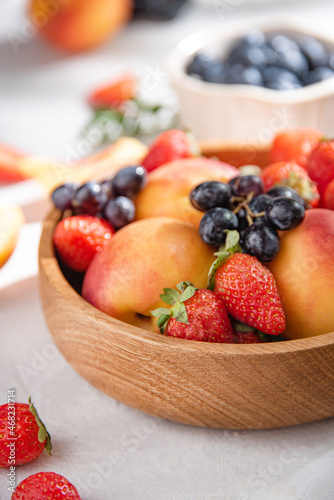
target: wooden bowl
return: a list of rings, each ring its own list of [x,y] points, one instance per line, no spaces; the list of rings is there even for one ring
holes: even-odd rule
[[[98,310],[84,300],[65,279],[54,253],[52,242],[52,234],[60,214],[55,209],[45,221],[40,244],[39,262],[40,292],[45,316],[50,330],[57,345],[72,366],[95,387],[121,402],[150,414],[183,423],[214,428],[245,429],[258,429],[288,426],[306,423],[334,416],[334,332],[311,338],[273,343],[247,345],[219,344],[182,340],[155,334],[119,321]],[[220,144],[202,144],[203,153],[239,165],[250,163],[264,165],[268,163],[268,152],[266,148],[252,145]]]

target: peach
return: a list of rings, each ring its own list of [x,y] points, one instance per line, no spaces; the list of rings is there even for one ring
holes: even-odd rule
[[[79,51],[88,49],[101,43],[124,24],[130,17],[132,10],[132,2],[127,0],[30,0],[29,11],[32,22],[37,27],[44,37],[57,46],[68,51]]]
[[[22,226],[24,222],[24,217],[22,209],[20,207],[13,205],[9,205],[7,206],[1,206],[0,209],[0,268],[4,265],[14,251],[20,232]]]
[[[151,317],[150,311],[158,307],[166,307],[165,303],[161,301],[160,295],[165,287],[175,287],[179,282],[188,280],[198,287],[206,287],[209,269],[214,259],[213,250],[201,240],[196,229],[191,224],[168,217],[157,217],[140,220],[132,223],[118,231],[107,246],[99,254],[95,256],[85,275],[82,292],[84,298],[99,309],[116,318],[134,325],[153,331],[157,331],[155,324],[156,320]]]
[[[190,192],[194,187],[203,182],[211,180],[226,182],[233,177],[239,175],[238,169],[228,164],[216,160],[204,158],[193,158],[173,161],[158,168],[148,174],[148,182],[139,195],[136,202],[137,214],[137,219],[142,219],[148,217],[153,217],[168,216],[189,222],[196,227],[198,227],[203,214],[192,206],[189,199]]]
[[[326,209],[312,209],[307,211],[303,222],[298,228],[281,234],[281,249],[277,258],[266,266],[274,273],[286,318],[287,327],[285,334],[287,338],[292,339],[314,336],[334,331],[334,231],[334,212]]]

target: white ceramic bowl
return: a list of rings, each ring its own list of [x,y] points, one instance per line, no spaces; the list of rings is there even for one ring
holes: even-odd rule
[[[253,29],[259,29],[266,33],[275,33],[286,34],[293,39],[301,35],[309,35],[318,38],[326,48],[334,52],[334,36],[330,39],[307,25],[290,24],[286,22],[244,23],[229,23],[225,22],[192,35],[183,40],[167,55],[166,66],[171,82],[178,94],[180,102],[180,117],[182,126],[189,128],[199,140],[214,139],[234,139],[267,143],[278,130],[299,126],[319,128],[326,135],[334,135],[334,121],[333,117],[334,101],[334,77],[302,88],[288,91],[281,91],[248,85],[207,83],[186,74],[185,68],[196,52],[203,50],[223,56],[233,41]]]

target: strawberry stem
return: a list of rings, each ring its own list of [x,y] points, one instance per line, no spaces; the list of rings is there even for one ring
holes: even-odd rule
[[[36,409],[31,401],[31,395],[29,398],[29,409],[35,418],[37,424],[39,428],[38,435],[38,439],[41,443],[45,442],[45,448],[48,454],[51,456],[52,445],[51,441],[51,437],[46,428],[46,427],[40,418]]]

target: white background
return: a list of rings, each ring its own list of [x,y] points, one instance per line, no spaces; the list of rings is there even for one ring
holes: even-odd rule
[[[7,389],[16,388],[17,401],[25,402],[31,395],[53,438],[53,458],[44,453],[34,463],[16,468],[18,481],[35,472],[50,470],[64,475],[76,485],[83,500],[205,500],[334,500],[334,419],[293,428],[263,431],[232,431],[203,429],[185,426],[150,417],[119,403],[100,393],[74,372],[54,346],[44,321],[38,296],[37,273],[37,250],[41,218],[46,206],[45,202],[37,202],[29,212],[29,222],[22,232],[19,246],[13,257],[0,272],[0,404],[7,403]],[[16,54],[8,38],[14,33],[24,34],[26,20],[22,8],[23,0],[0,0],[0,140],[34,154],[65,158],[69,148],[76,144],[78,132],[88,119],[89,112],[84,99],[90,90],[118,75],[122,70],[133,69],[142,77],[152,72],[163,72],[162,59],[166,52],[185,36],[212,23],[221,22],[222,27],[231,20],[284,16],[308,21],[312,19],[328,33],[333,29],[334,7],[331,2],[258,2],[226,0],[227,14],[218,20],[214,1],[197,1],[185,8],[177,19],[169,23],[143,21],[129,24],[116,38],[97,50],[75,56],[65,55],[43,43],[35,36],[26,38]],[[13,199],[25,206],[42,195],[33,182],[22,188],[0,189],[0,199]],[[10,499],[6,484],[6,471],[2,471],[0,478],[0,499]]]

